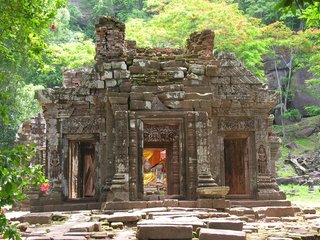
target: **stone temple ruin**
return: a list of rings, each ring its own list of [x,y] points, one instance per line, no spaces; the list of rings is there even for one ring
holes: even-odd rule
[[[96,27],[96,62],[91,72],[70,71],[65,73],[64,87],[43,90],[38,92],[38,99],[42,107],[44,122],[41,115],[23,126],[18,135],[18,143],[41,142],[36,162],[44,164],[46,174],[50,183],[50,191],[46,194],[39,194],[31,200],[32,210],[37,211],[46,211],[61,208],[65,205],[81,208],[93,208],[105,203],[132,203],[155,202],[167,199],[178,199],[183,204],[196,204],[201,207],[218,207],[214,204],[225,204],[226,200],[280,200],[286,198],[275,182],[275,163],[279,146],[279,139],[272,134],[271,126],[274,118],[270,114],[277,100],[277,95],[270,91],[231,54],[220,54],[217,58],[213,58],[214,33],[210,30],[193,33],[187,41],[186,49],[172,49],[166,48],[146,49],[136,47],[135,41],[125,41],[125,25],[112,17],[102,17]]]

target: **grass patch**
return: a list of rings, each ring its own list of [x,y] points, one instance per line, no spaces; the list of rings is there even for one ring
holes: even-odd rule
[[[308,186],[304,185],[298,185],[290,184],[288,185],[280,185],[280,189],[286,193],[287,199],[291,201],[294,205],[304,208],[311,207],[318,209],[320,209],[320,195],[319,186],[314,187],[314,191],[313,192],[309,192],[308,190]]]

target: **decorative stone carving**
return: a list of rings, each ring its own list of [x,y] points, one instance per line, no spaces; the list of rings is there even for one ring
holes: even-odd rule
[[[220,118],[218,121],[218,129],[222,131],[226,131],[231,130],[235,131],[236,130],[254,130],[255,126],[255,122],[254,119],[237,118],[233,118],[229,117],[231,118]]]
[[[149,142],[171,142],[175,141],[178,137],[178,130],[177,126],[161,125],[163,126],[155,125],[145,125],[144,128],[144,141]]]

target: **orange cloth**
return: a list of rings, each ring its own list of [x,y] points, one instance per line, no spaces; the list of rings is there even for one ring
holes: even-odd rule
[[[144,150],[143,152],[144,160],[144,164],[148,159],[150,163],[150,168],[154,167],[156,165],[161,162],[161,157],[159,156],[161,156],[160,152],[162,151],[159,150]]]

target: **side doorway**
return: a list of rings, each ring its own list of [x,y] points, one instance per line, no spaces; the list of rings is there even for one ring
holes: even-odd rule
[[[95,145],[93,141],[69,141],[68,158],[68,186],[69,190],[68,199],[78,199],[91,198],[96,196],[96,164],[95,149]]]
[[[224,139],[223,143],[224,145],[224,167],[225,181],[225,185],[230,187],[228,195],[231,197],[242,198],[246,198],[250,197],[250,180],[249,163],[249,159],[248,138],[236,138],[228,137]]]

